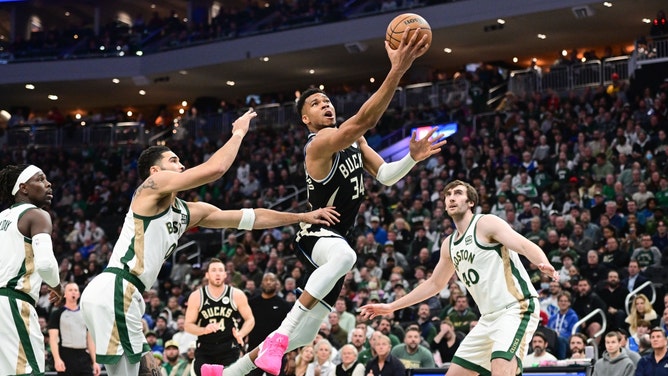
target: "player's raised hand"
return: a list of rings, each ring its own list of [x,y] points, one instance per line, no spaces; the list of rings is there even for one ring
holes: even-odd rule
[[[440,153],[441,149],[447,142],[447,140],[438,138],[432,139],[432,136],[437,129],[435,126],[421,139],[417,141],[417,131],[413,131],[410,142],[409,147],[411,158],[417,162],[419,162],[428,158],[435,154]]]
[[[233,127],[232,133],[237,134],[241,136],[245,136],[249,129],[250,121],[258,115],[253,108],[249,108],[249,110],[236,120],[232,123]]]
[[[334,207],[327,207],[319,209],[306,213],[304,213],[302,221],[307,223],[325,225],[329,226],[338,223],[340,214],[334,210]]]

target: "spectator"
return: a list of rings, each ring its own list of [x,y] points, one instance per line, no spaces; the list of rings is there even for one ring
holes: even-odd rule
[[[585,334],[581,333],[575,333],[570,336],[569,343],[569,349],[568,353],[570,359],[585,359],[586,357],[585,349],[587,345],[588,338]]]
[[[641,235],[641,247],[635,249],[631,256],[631,260],[637,261],[639,266],[641,270],[645,271],[649,266],[659,268],[661,265],[662,255],[660,250],[652,244],[652,238],[650,234],[645,233]]]
[[[629,275],[622,280],[622,284],[627,287],[630,292],[634,292],[637,288],[648,282],[648,278],[641,273],[639,262],[635,260],[631,260],[628,265],[627,271]],[[649,287],[641,291],[647,296],[649,295]]]
[[[314,345],[315,359],[308,366],[306,370],[305,376],[335,376],[336,367],[330,360],[332,353],[332,346],[327,339],[322,339]]]
[[[624,320],[626,317],[626,313],[625,300],[629,292],[625,286],[621,284],[618,270],[609,270],[607,276],[606,284],[597,290],[597,294],[606,302],[608,303],[608,309],[606,313],[608,320],[609,326],[611,330],[616,330],[624,327]]]
[[[468,333],[470,326],[470,322],[478,319],[478,317],[469,306],[468,299],[466,296],[458,296],[455,301],[455,305],[453,309],[447,316],[453,324],[455,331],[459,331],[464,333]]]
[[[668,375],[668,343],[665,332],[659,328],[653,328],[650,333],[650,341],[653,352],[641,358],[641,359],[638,363],[635,376],[661,376]]]
[[[581,277],[588,279],[593,285],[597,285],[599,282],[605,278],[607,272],[607,268],[603,265],[599,263],[599,256],[597,250],[590,250],[587,254],[587,261],[585,265],[584,264],[580,270]]]
[[[180,356],[179,345],[176,341],[170,340],[165,344],[164,355],[164,362],[162,365],[162,369],[163,375],[174,376],[186,376],[190,374],[190,363],[185,359]]]
[[[583,317],[596,309],[600,309],[605,313],[607,310],[607,304],[594,292],[590,281],[585,278],[581,278],[577,284],[577,291],[573,305],[573,310],[577,313],[579,317]],[[600,318],[594,317],[582,324],[583,332],[594,339],[594,334],[601,330],[601,323]]]
[[[295,368],[294,372],[295,376],[305,376],[309,365],[314,361],[315,355],[314,349],[312,345],[306,345],[301,347],[298,354],[295,359]]]
[[[407,369],[420,368],[431,368],[435,367],[434,359],[429,349],[420,344],[421,340],[420,329],[415,326],[409,326],[406,330],[403,344],[399,344],[393,347],[391,351],[391,354],[402,362]]]
[[[579,318],[576,312],[571,307],[571,294],[567,291],[563,291],[557,295],[557,299],[559,310],[549,317],[547,327],[555,331],[558,335],[557,352],[560,355],[566,353],[566,350],[569,346],[569,339],[572,333],[573,329]]]
[[[354,345],[350,344],[346,344],[341,348],[339,352],[341,357],[341,363],[336,366],[335,373],[338,376],[364,376],[365,365],[358,360],[358,351]]]
[[[431,342],[430,345],[432,351],[438,351],[439,356],[441,363],[450,363],[465,334],[458,335],[455,331],[453,323],[447,318],[440,321],[440,329],[438,333]]]
[[[612,331],[605,335],[605,346],[606,350],[598,361],[594,364],[594,368],[592,376],[633,376],[635,369],[635,363],[629,358],[627,353],[622,350],[621,341],[621,336],[618,332]]]
[[[552,361],[556,361],[557,359],[554,355],[549,353],[547,350],[547,339],[543,333],[538,331],[534,333],[531,343],[531,345],[533,352],[524,357],[523,363],[523,367],[537,367],[541,365],[541,362]]]
[[[637,294],[631,307],[631,311],[625,321],[629,326],[629,331],[632,336],[636,334],[637,327],[640,320],[649,321],[653,327],[659,324],[659,318],[656,312],[653,308],[648,298],[643,294]]]
[[[375,344],[372,345],[377,355],[366,364],[365,375],[388,376],[405,376],[406,369],[403,364],[390,353],[391,349],[390,339],[387,336],[380,334]]]
[[[419,303],[417,311],[417,316],[416,323],[420,326],[422,339],[423,338],[427,343],[431,342],[437,333],[436,327],[434,325],[432,319],[431,311],[429,305],[426,303]]]

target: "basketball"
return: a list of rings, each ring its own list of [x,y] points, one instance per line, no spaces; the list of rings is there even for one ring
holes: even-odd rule
[[[386,39],[392,49],[397,49],[401,42],[406,27],[410,29],[408,37],[411,38],[415,30],[419,28],[420,30],[420,34],[417,39],[420,40],[423,34],[427,34],[427,43],[431,46],[432,36],[432,32],[430,26],[426,20],[419,15],[411,13],[404,13],[394,18],[387,27]]]

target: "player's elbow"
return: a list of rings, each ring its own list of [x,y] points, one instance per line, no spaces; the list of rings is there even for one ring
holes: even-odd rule
[[[59,283],[58,265],[54,257],[53,260],[38,260],[35,265],[35,268],[38,274],[48,285],[53,287]]]

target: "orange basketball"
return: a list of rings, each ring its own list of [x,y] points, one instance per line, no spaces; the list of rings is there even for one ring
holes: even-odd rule
[[[394,18],[387,27],[386,39],[389,43],[391,49],[397,49],[401,42],[405,29],[409,27],[409,40],[413,35],[414,31],[419,28],[421,30],[417,40],[421,39],[423,34],[427,34],[427,43],[431,46],[432,36],[432,32],[430,26],[426,20],[419,15],[411,13],[404,13]]]

